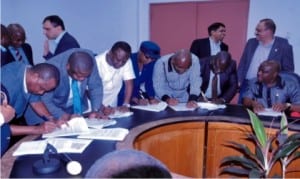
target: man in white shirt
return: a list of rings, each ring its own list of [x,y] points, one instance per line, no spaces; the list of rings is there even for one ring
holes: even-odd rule
[[[102,80],[103,88],[103,105],[106,107],[117,107],[118,94],[122,86],[123,82],[125,82],[125,94],[123,106],[119,109],[127,111],[130,106],[129,104],[133,89],[133,80],[135,76],[130,58],[131,53],[131,49],[130,45],[126,42],[122,41],[119,41],[114,44],[110,50],[96,56],[96,61],[98,69],[99,74]]]

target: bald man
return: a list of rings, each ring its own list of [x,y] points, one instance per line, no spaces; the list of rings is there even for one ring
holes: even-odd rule
[[[300,111],[300,85],[295,73],[278,73],[281,71],[280,64],[276,61],[272,60],[268,60],[262,62],[259,67],[257,73],[257,78],[250,79],[249,87],[243,97],[243,103],[246,107],[253,108],[254,112],[262,111],[266,108],[271,108],[276,111],[280,112],[285,111]]]
[[[153,81],[155,93],[157,97],[166,102],[170,105],[176,105],[179,103],[187,103],[187,107],[197,107],[197,99],[200,93],[200,87],[202,82],[202,78],[200,76],[200,64],[198,58],[194,55],[188,50],[183,49],[174,53],[163,56],[157,61],[154,67],[153,77]]]
[[[95,59],[92,52],[88,50],[78,48],[74,48],[66,51],[48,60],[47,63],[52,64],[58,68],[61,75],[60,82],[56,89],[42,96],[42,100],[50,111],[51,115],[49,118],[59,119],[59,121],[67,121],[74,115],[82,115],[88,108],[88,96],[91,103],[91,112],[88,116],[92,118],[97,117],[102,117],[100,110],[102,106],[103,89],[101,79],[100,79],[96,65]],[[34,114],[32,111],[28,110],[27,115],[32,116],[27,119],[31,119],[31,121],[26,120],[32,124],[38,123],[43,120],[39,118],[33,118]],[[74,91],[74,86],[76,87],[76,91]]]

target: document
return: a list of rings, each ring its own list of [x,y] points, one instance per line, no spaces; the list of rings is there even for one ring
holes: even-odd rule
[[[279,112],[275,111],[271,108],[265,108],[265,110],[257,113],[257,115],[268,116],[276,117],[281,116],[282,116],[282,112]]]
[[[107,128],[105,129],[100,129],[92,130],[90,133],[84,134],[77,136],[78,138],[91,139],[105,140],[109,140],[122,141],[126,137],[129,132],[129,130],[125,128]]]
[[[56,128],[53,132],[45,134],[42,135],[42,138],[56,137],[67,136],[78,135],[84,133],[89,132],[89,129],[87,124],[84,118],[82,117],[74,117],[76,118],[72,118],[69,122],[68,120],[67,124],[68,125],[64,124],[59,128]]]
[[[85,118],[87,124],[89,128],[92,128],[99,129],[113,125],[114,125],[118,122],[116,120],[112,119],[105,119],[89,118]]]
[[[126,112],[121,112],[117,110],[116,109],[115,113],[109,115],[108,117],[113,119],[114,118],[118,118],[127,117],[133,115],[133,112],[130,111]]]
[[[211,110],[222,109],[226,108],[226,105],[222,104],[216,104],[209,102],[199,102],[197,103],[200,108],[203,109]]]
[[[197,108],[190,108],[186,107],[186,104],[188,103],[178,103],[178,104],[174,106],[170,106],[169,104],[170,109],[171,108],[175,111],[192,111],[196,109]]]
[[[35,154],[43,154],[46,148],[47,144],[48,143],[52,144],[56,149],[58,153],[82,153],[92,141],[93,140],[70,138],[49,138],[49,139],[33,141],[29,141],[21,143],[18,148],[14,151],[13,156],[17,156]]]
[[[158,112],[165,110],[168,105],[166,102],[160,101],[162,102],[160,102],[157,104],[140,105],[131,106],[131,108],[143,110],[149,111]]]

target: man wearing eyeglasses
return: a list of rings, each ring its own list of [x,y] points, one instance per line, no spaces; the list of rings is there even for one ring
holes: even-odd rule
[[[292,47],[286,39],[276,36],[275,37],[276,25],[272,19],[261,19],[255,29],[255,34],[256,38],[249,39],[244,49],[238,68],[238,81],[240,89],[240,94],[239,103],[241,103],[243,94],[246,90],[248,85],[249,80],[256,77],[258,67],[264,60],[271,59],[277,61],[280,65],[282,71],[287,71],[294,72],[294,65],[293,52]]]
[[[167,102],[169,106],[170,105],[176,105],[179,103],[187,103],[187,107],[191,107],[192,108],[197,107],[197,99],[200,93],[200,87],[202,82],[202,78],[200,76],[200,64],[198,58],[188,50],[182,49],[175,53],[169,54],[162,57],[157,61],[154,67],[153,77],[154,89],[157,97],[163,101]]]

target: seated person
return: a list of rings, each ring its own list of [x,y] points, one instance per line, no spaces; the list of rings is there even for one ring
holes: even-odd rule
[[[131,54],[131,58],[134,71],[136,77],[134,80],[134,84],[133,91],[130,103],[134,105],[141,105],[154,104],[159,102],[159,100],[155,98],[155,93],[154,91],[152,78],[154,65],[157,59],[160,58],[160,48],[155,42],[149,41],[145,41],[141,43],[139,51],[136,53]],[[124,86],[124,82],[121,90],[119,94],[118,104],[120,105],[123,104],[124,92],[125,84]]]
[[[85,178],[172,178],[172,177],[167,167],[161,162],[150,155],[144,152],[131,149],[126,149],[124,150],[117,150],[109,153],[105,155],[96,161],[90,168],[87,172]]]
[[[103,90],[101,80],[98,73],[94,57],[92,52],[88,50],[84,49],[77,48],[73,48],[57,55],[53,57],[46,62],[55,66],[59,69],[60,75],[60,83],[54,90],[44,94],[42,97],[42,100],[50,111],[51,115],[46,118],[53,118],[58,119],[58,123],[63,123],[69,120],[72,116],[77,115],[82,115],[88,108],[88,96],[91,103],[91,110],[89,114],[90,118],[101,118],[106,117],[101,113]],[[27,122],[31,124],[35,124],[39,123],[44,119],[38,118],[33,111],[29,108],[26,112],[26,118]]]
[[[126,42],[122,41],[117,41],[112,47],[108,52],[108,50],[96,56],[96,60],[99,76],[101,77],[103,88],[103,100],[104,110],[105,114],[109,114],[114,112],[116,108],[123,112],[129,111],[131,97],[133,89],[133,80],[135,77],[133,69],[131,60],[130,59],[131,49],[130,45]],[[118,96],[122,86],[123,82],[125,83],[125,92],[124,101],[121,107],[117,108]]]
[[[7,91],[8,104],[15,109],[16,118],[14,118],[12,122],[21,120],[20,118],[22,117],[27,107],[31,106],[34,110],[40,116],[49,116],[50,114],[44,103],[41,101],[40,96],[44,94],[45,92],[53,90],[57,86],[59,82],[59,73],[58,69],[54,66],[49,64],[43,63],[38,64],[34,66],[28,66],[23,63],[19,62],[12,62],[7,64],[1,68],[1,83]],[[9,122],[9,128],[12,136],[16,136],[34,134],[42,134],[53,131],[57,126],[56,122],[50,121],[44,121],[39,125],[32,126],[22,125],[16,125]]]
[[[268,60],[261,63],[258,70],[257,74],[257,78],[250,80],[249,87],[243,97],[243,104],[247,107],[253,108],[254,112],[258,112],[263,110],[266,108],[271,108],[275,111],[281,112],[282,111],[296,111],[300,112],[300,86],[298,80],[294,77],[290,75],[279,75],[280,70],[280,66],[278,62],[272,60]]]
[[[201,89],[205,96],[200,95],[199,100],[204,102],[207,98],[213,102],[219,104],[225,103],[229,103],[232,99],[237,91],[237,85],[238,87],[237,79],[236,62],[231,59],[231,54],[225,51],[217,52],[217,55],[202,59],[200,59],[201,69],[201,76],[203,81],[201,87]],[[215,85],[212,83],[215,82]]]
[[[163,101],[165,101],[170,105],[176,105],[179,103],[187,103],[187,107],[193,108],[198,106],[197,103],[198,96],[200,95],[200,88],[202,81],[200,74],[200,64],[198,58],[194,55],[188,50],[182,49],[174,53],[163,56],[155,63],[153,75],[153,80],[155,92],[157,97]]]

